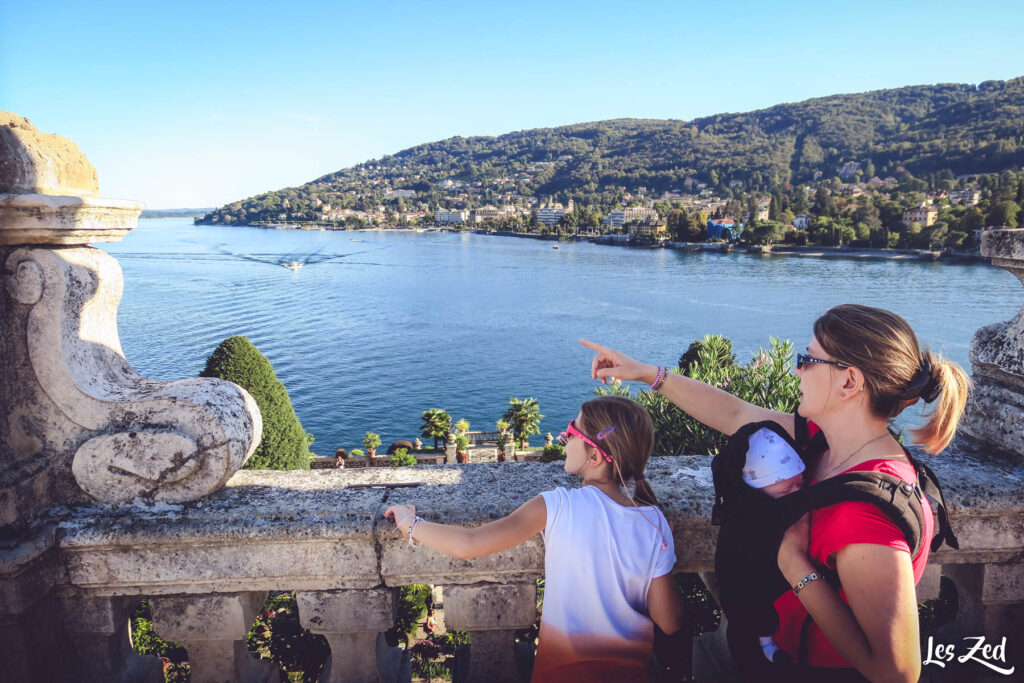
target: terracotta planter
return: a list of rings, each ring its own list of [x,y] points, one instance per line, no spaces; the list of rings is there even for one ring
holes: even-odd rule
[[[468,460],[468,453],[464,451],[460,451],[456,453],[456,458],[458,463],[466,463]]]

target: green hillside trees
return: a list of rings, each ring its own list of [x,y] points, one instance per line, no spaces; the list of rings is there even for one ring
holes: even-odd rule
[[[245,336],[233,336],[224,340],[208,358],[200,377],[214,377],[230,381],[242,387],[252,395],[262,414],[263,428],[261,442],[254,453],[245,464],[245,469],[272,469],[277,470],[308,469],[311,455],[308,449],[314,438],[304,430],[293,408],[287,391],[276,375],[268,359]]]

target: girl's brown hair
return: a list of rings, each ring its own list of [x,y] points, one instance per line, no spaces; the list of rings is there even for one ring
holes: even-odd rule
[[[633,497],[638,503],[646,505],[657,505],[658,501],[649,484],[643,476],[644,469],[653,449],[654,441],[653,424],[647,411],[637,403],[627,398],[615,396],[602,396],[585,402],[580,411],[579,429],[598,444],[614,460],[624,481],[635,480],[635,491]],[[611,428],[615,428],[598,441],[597,435]]]
[[[970,379],[960,366],[926,349],[922,350],[912,329],[902,317],[886,310],[855,304],[843,304],[830,309],[814,323],[814,335],[823,349],[838,362],[858,368],[863,374],[872,412],[879,417],[893,418],[921,398],[930,403],[938,401],[927,415],[928,421],[922,428],[912,430],[914,441],[930,453],[938,453],[948,445],[955,435],[958,423],[963,414],[972,384]]]

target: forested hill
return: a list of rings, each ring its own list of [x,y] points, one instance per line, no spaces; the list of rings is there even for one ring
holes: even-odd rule
[[[875,174],[883,177],[905,171],[919,177],[946,172],[956,175],[997,172],[1024,165],[1024,77],[1006,81],[988,81],[979,85],[945,84],[830,96],[745,113],[723,114],[688,121],[672,120],[621,119],[515,132],[495,137],[457,137],[418,146],[332,173],[303,186],[257,196],[222,208],[206,216],[207,221],[225,222],[278,218],[283,206],[293,214],[308,202],[368,210],[389,200],[388,191],[406,189],[417,194],[402,199],[404,210],[447,205],[453,193],[444,189],[446,179],[485,188],[481,200],[508,197],[551,196],[602,205],[614,202],[617,193],[645,188],[650,195],[683,188],[688,179],[722,190],[741,187],[747,191],[766,191],[814,179],[816,171],[831,179],[845,162],[861,162],[865,180]]]

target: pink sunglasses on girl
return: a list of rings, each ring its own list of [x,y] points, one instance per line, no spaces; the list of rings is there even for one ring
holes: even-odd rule
[[[565,445],[571,437],[579,437],[586,443],[595,448],[603,457],[607,462],[612,463],[612,458],[599,446],[576,427],[574,420],[570,420],[566,429],[558,438],[559,443]],[[598,434],[597,439],[602,439],[615,429],[614,425]]]

